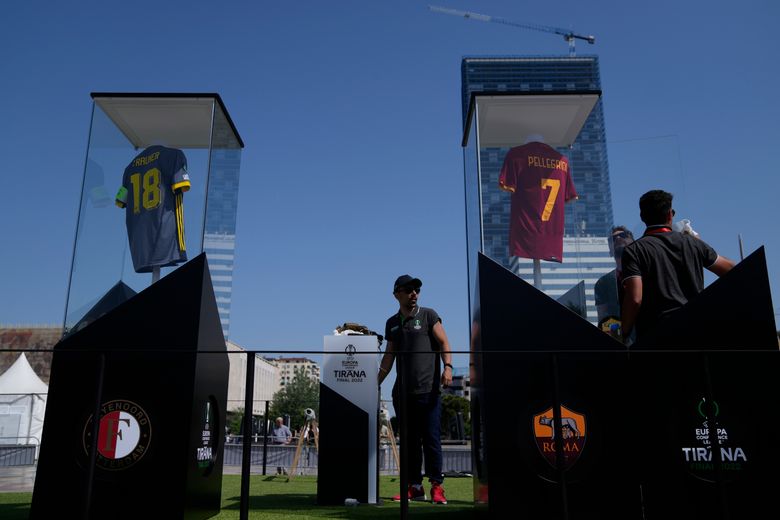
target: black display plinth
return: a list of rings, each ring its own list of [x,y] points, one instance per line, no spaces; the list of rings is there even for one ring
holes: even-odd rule
[[[737,520],[761,517],[776,504],[774,494],[780,483],[777,467],[780,461],[776,448],[776,432],[780,426],[780,419],[774,411],[780,406],[780,393],[773,389],[771,383],[780,369],[780,351],[741,352],[703,351],[669,352],[632,352],[633,395],[632,432],[634,450],[625,458],[637,467],[636,475],[642,491],[645,518],[726,519]]]
[[[628,484],[621,460],[625,452],[625,444],[620,436],[610,437],[608,432],[620,430],[627,404],[625,393],[618,390],[627,386],[626,353],[622,345],[586,321],[569,308],[554,300],[480,253],[478,263],[477,310],[472,330],[476,334],[473,348],[472,415],[475,477],[475,500],[486,506],[491,518],[579,518],[587,514],[599,518],[628,518],[633,491]],[[561,460],[557,459],[553,418],[558,406],[564,413],[560,423],[568,430],[559,432]],[[576,353],[556,356],[551,351],[570,348]]]
[[[762,246],[739,263],[726,275],[716,280],[694,299],[634,344],[631,350],[644,349],[674,348],[721,349],[766,349],[777,350],[778,343],[764,247]]]
[[[322,505],[343,505],[346,498],[352,498],[364,504],[369,502],[370,486],[374,483],[369,481],[365,470],[369,462],[369,414],[365,411],[325,384],[320,383],[320,411],[325,410],[319,439],[320,447],[318,456],[317,504]]]
[[[56,345],[54,351],[47,407],[30,518],[43,519],[64,517],[101,518],[209,518],[219,512],[221,503],[222,463],[228,372],[226,349],[205,254],[202,254]],[[97,410],[101,419],[96,426],[93,419]]]
[[[334,335],[324,337],[324,356],[320,386],[320,427],[318,457],[317,501],[318,505],[343,505],[346,499],[353,499],[363,504],[376,504],[378,497],[378,426],[377,415],[379,395],[377,382],[378,364],[376,355],[377,337],[372,335]]]
[[[780,359],[762,248],[684,307],[640,349],[630,350],[480,253],[472,335],[472,433],[475,476],[475,500],[491,518],[604,519],[683,518],[746,519],[773,507],[773,489],[780,485],[780,477],[774,469],[780,461],[772,442],[779,420],[772,413],[761,426],[754,421],[780,405],[780,394],[771,387]]]

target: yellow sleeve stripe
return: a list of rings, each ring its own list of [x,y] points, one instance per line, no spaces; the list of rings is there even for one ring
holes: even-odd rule
[[[177,183],[172,186],[172,190],[174,191],[179,190],[183,192],[189,191],[191,185],[189,181],[182,181],[184,182]]]
[[[183,196],[182,192],[177,192],[175,196],[175,211],[177,227],[178,246],[180,251],[186,251],[184,226],[183,207]]]
[[[115,203],[117,207],[121,208],[125,208],[126,206],[126,204],[119,200],[115,200]]]
[[[515,192],[515,188],[508,186],[502,183],[499,184],[500,189],[513,193]]]

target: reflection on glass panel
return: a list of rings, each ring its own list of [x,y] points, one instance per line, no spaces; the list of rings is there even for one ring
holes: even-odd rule
[[[469,283],[469,311],[472,316],[475,309],[471,308],[474,302],[477,267],[477,252],[482,251],[482,230],[480,200],[479,171],[479,152],[477,146],[477,111],[475,108],[467,145],[464,149],[464,175],[467,233],[467,260]]]
[[[691,204],[686,195],[683,173],[681,169],[681,153],[677,136],[671,135],[658,137],[634,139],[625,141],[610,142],[610,160],[615,224],[628,226],[638,238],[644,232],[644,225],[639,217],[639,199],[642,194],[652,189],[662,189],[674,194],[674,205],[677,212],[676,218],[689,218],[696,230],[696,219]]]
[[[216,104],[214,116],[210,162],[210,179],[202,249],[206,252],[212,280],[217,298],[217,303],[224,336],[229,338],[230,312],[232,297],[232,284],[236,242],[236,222],[241,154],[241,147],[236,135],[220,106]]]

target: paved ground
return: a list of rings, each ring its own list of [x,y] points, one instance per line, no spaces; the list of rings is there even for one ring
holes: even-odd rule
[[[0,492],[32,492],[35,478],[36,466],[31,465],[29,466],[22,466],[0,467]]]

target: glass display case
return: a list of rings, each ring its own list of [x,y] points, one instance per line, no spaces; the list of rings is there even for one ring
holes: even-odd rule
[[[674,135],[607,142],[601,105],[601,91],[587,92],[476,92],[472,94],[463,139],[470,313],[474,312],[477,252],[481,252],[594,324],[608,328],[618,308],[616,278],[609,276],[616,268],[612,226],[623,225],[638,239],[645,227],[639,217],[638,198],[650,189],[663,189],[674,193],[678,218],[690,218],[691,208],[681,169],[679,143]],[[523,187],[537,199],[519,198],[520,184],[513,194],[502,173],[512,174],[510,151],[516,154],[529,144],[540,140],[552,149],[542,158],[529,154],[523,156],[529,175],[538,185]],[[539,170],[553,172],[558,165],[548,157],[565,157],[569,176],[578,197],[567,200],[565,185],[544,185]],[[549,249],[536,256],[531,250],[527,256],[512,254],[516,233],[524,233],[526,241],[554,241],[562,257],[550,259]],[[513,220],[532,217],[517,211],[519,204],[536,211],[536,221],[513,228]],[[553,214],[562,205],[561,220],[550,230],[553,218],[545,214],[545,207]]]
[[[241,153],[243,143],[219,95],[215,94],[162,94],[92,93],[93,106],[67,297],[64,328],[66,335],[84,326],[207,249],[209,242],[235,241],[236,204]]]
[[[587,299],[588,289],[582,290],[582,258],[578,253],[591,247],[588,227],[602,227],[599,238],[606,245],[605,231],[611,224],[611,214],[603,211],[603,198],[610,195],[589,193],[582,197],[588,175],[587,167],[593,158],[591,151],[578,149],[578,138],[600,96],[600,91],[574,93],[482,92],[472,94],[463,139],[470,313],[474,312],[477,252],[484,254],[554,298],[564,297],[567,306],[588,318]],[[572,153],[585,154],[589,160],[572,161]],[[584,166],[580,172],[573,166]]]

